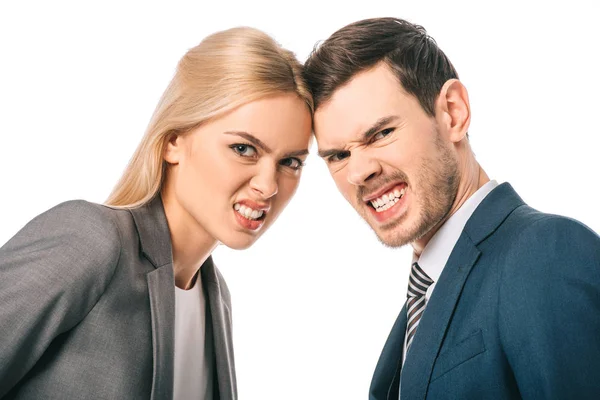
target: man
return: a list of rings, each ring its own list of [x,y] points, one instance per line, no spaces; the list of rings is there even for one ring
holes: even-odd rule
[[[581,223],[563,217],[541,213],[527,206],[508,183],[499,185],[489,178],[473,155],[467,134],[470,121],[470,107],[467,92],[450,61],[421,27],[396,18],[382,18],[355,22],[334,33],[307,59],[305,76],[312,89],[315,103],[314,129],[320,151],[340,192],[373,229],[384,244],[395,247],[410,244],[414,250],[406,304],[394,324],[374,372],[369,399],[533,399],[600,399],[600,237]]]

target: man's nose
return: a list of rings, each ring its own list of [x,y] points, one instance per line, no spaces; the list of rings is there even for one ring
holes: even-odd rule
[[[368,181],[377,176],[381,173],[381,167],[378,161],[367,154],[360,151],[354,151],[350,157],[348,168],[348,173],[347,178],[349,183],[358,186],[364,185]]]

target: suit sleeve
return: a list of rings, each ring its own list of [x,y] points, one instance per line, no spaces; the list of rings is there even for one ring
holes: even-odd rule
[[[501,340],[523,399],[600,399],[600,288],[600,237],[580,223],[563,217],[548,216],[530,225],[521,233],[518,242],[510,252],[501,278],[499,323]]]
[[[33,366],[56,337],[72,328],[81,321],[94,306],[108,285],[118,262],[121,249],[119,231],[103,207],[82,201],[71,201],[60,205],[36,217],[4,245],[0,249],[0,397],[1,399]]]

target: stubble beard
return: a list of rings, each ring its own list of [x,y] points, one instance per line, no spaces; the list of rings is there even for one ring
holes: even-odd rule
[[[362,217],[368,222],[382,244],[388,247],[397,248],[413,242],[422,238],[447,217],[456,198],[460,176],[458,162],[451,152],[442,143],[438,134],[435,142],[438,153],[433,157],[424,159],[420,166],[419,171],[412,185],[404,172],[398,170],[384,179],[379,186],[395,181],[406,182],[411,191],[412,209],[419,209],[419,215],[416,221],[409,226],[405,226],[408,214],[402,215],[395,220],[383,225],[376,225],[372,218],[364,208],[358,211]]]

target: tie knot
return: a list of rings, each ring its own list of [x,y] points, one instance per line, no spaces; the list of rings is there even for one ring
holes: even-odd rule
[[[420,267],[416,261],[412,266],[409,278],[408,292],[407,293],[408,298],[415,297],[420,297],[424,296],[428,288],[433,282],[433,281]]]

